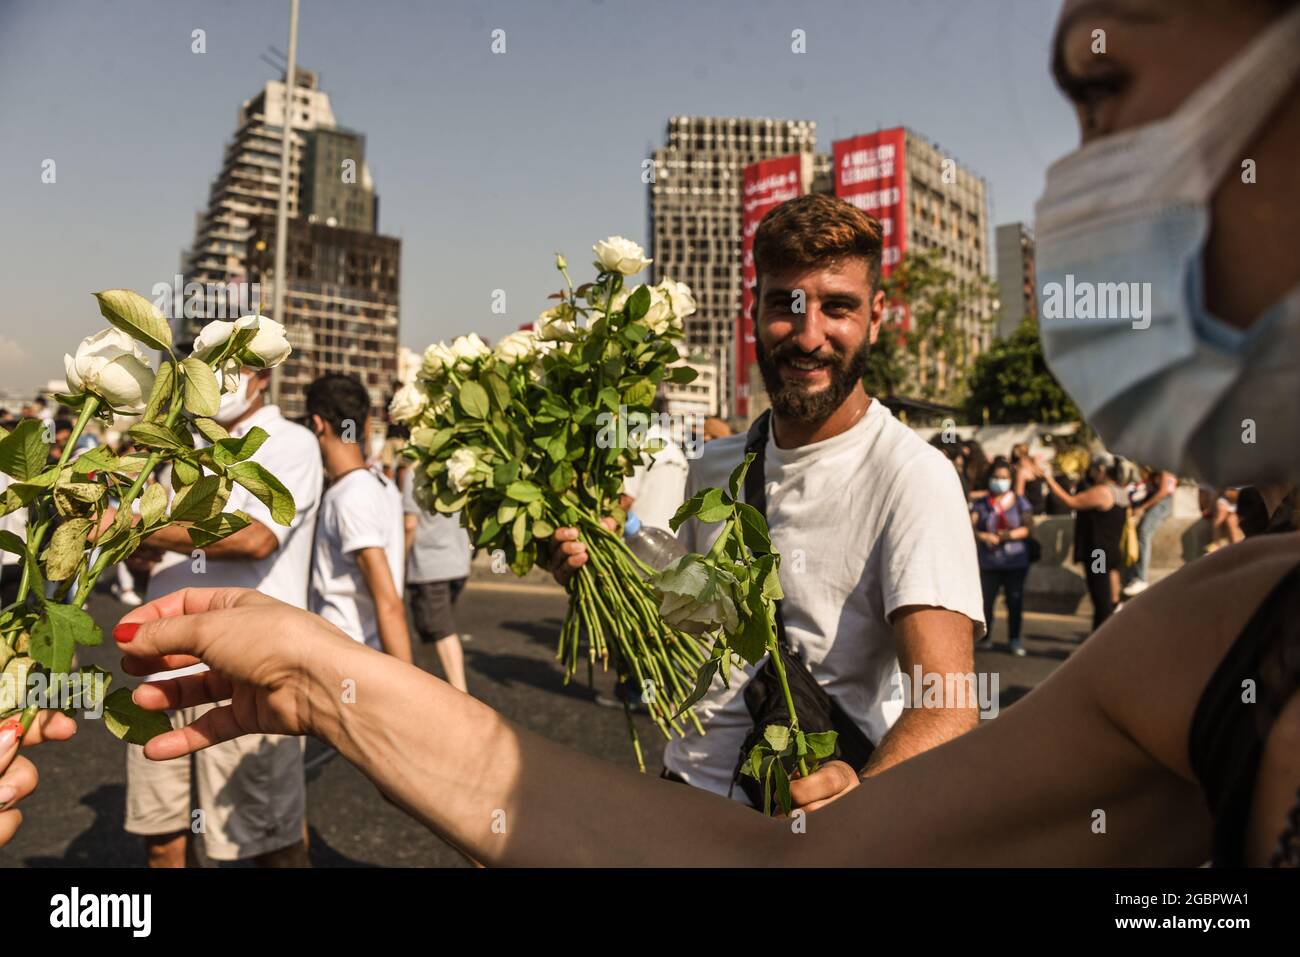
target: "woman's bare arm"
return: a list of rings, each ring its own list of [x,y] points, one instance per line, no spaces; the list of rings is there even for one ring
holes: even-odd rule
[[[532,734],[431,676],[349,641],[311,637],[323,627],[304,612],[258,605],[258,615],[285,618],[260,633],[284,636],[272,649],[247,637],[228,611],[166,620],[163,628],[141,628],[136,652],[198,650],[216,670],[280,687],[235,707],[215,710],[185,731],[154,739],[146,753],[160,759],[258,728],[273,709],[272,731],[303,730],[323,736],[409,812],[478,860],[500,864],[732,865],[783,864],[1198,864],[1208,853],[1208,816],[1187,765],[1187,735],[1192,713],[1210,675],[1247,619],[1280,577],[1300,559],[1300,536],[1276,536],[1204,558],[1155,586],[1111,620],[1057,672],[998,719],[873,778],[803,821],[803,832],[709,794],[612,767]],[[200,674],[136,692],[141,705],[161,707],[231,696],[232,688]],[[301,660],[271,667],[266,656],[287,655],[290,643],[303,651]],[[131,670],[158,666],[147,658],[130,664]],[[145,620],[147,605],[127,617]]]

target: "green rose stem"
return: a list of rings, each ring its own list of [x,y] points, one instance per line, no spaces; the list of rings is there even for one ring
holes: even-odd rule
[[[156,450],[151,453],[130,487],[119,499],[119,514],[124,512],[130,517],[134,504],[149,476],[162,457],[162,450]],[[84,591],[78,590],[77,601],[79,606],[83,605],[93,590],[99,578],[108,564],[109,552],[101,551],[90,572]],[[165,421],[165,426],[169,429],[173,427],[182,412],[181,402],[175,402],[172,407]]]

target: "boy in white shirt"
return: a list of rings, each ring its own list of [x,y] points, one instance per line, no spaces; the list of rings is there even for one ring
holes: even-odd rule
[[[314,552],[309,608],[358,641],[411,663],[412,653],[402,595],[405,558],[402,498],[393,481],[366,467],[363,442],[367,432],[370,398],[364,386],[354,377],[332,374],[317,378],[307,389],[308,426],[317,435],[329,485],[322,498]]]

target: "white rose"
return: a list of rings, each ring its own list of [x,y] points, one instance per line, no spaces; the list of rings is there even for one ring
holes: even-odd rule
[[[461,336],[454,340],[450,349],[458,364],[466,364],[484,356],[491,354],[491,350],[476,334],[472,333],[466,336]]]
[[[576,337],[577,327],[573,320],[573,309],[566,304],[543,311],[539,315],[536,327],[537,338],[543,342],[558,341],[570,341]]]
[[[449,410],[451,406],[451,394],[447,392],[442,392],[430,400],[423,413],[422,420],[435,425]]]
[[[512,363],[528,360],[536,350],[533,333],[521,330],[504,337],[498,344],[495,351],[496,358],[505,362]]]
[[[282,324],[265,316],[246,315],[232,322],[215,320],[205,325],[194,342],[193,354],[205,362],[221,352],[235,333],[248,329],[256,330],[251,340],[232,358],[240,364],[256,368],[272,368],[282,363],[292,351]]]
[[[447,463],[446,473],[449,485],[454,492],[459,493],[482,481],[482,476],[478,474],[478,460],[476,452],[472,449],[466,448],[460,448],[453,452]]]
[[[247,365],[257,368],[269,369],[278,366],[288,357],[292,350],[283,325],[277,321],[263,316],[243,317],[236,324],[246,318],[255,318],[258,322],[256,334],[243,351],[241,357]]]
[[[427,403],[427,398],[423,390],[414,384],[406,384],[396,392],[389,406],[389,415],[395,422],[406,423],[415,420],[423,411]]]
[[[700,635],[715,631],[720,627],[729,632],[734,632],[738,626],[738,616],[734,603],[730,597],[720,593],[712,600],[703,602],[691,596],[669,593],[664,595],[659,612],[664,621],[673,627],[691,634]]]
[[[603,314],[605,310],[605,302],[607,297],[603,295],[604,289],[593,284],[586,294],[587,301],[593,308]],[[621,289],[613,296],[611,311],[616,314],[623,309],[631,293],[626,289]]]
[[[643,320],[655,334],[663,334],[673,325],[673,313],[669,299],[662,289],[655,287],[650,287],[650,297],[651,301]]]
[[[428,347],[423,354],[419,377],[431,381],[438,381],[455,363],[456,357],[445,343],[439,342]]]
[[[665,278],[656,288],[668,298],[673,314],[679,325],[687,317],[694,314],[697,310],[697,303],[689,286],[685,283]]]
[[[633,275],[641,271],[653,261],[644,257],[644,251],[641,246],[623,237],[615,236],[597,243],[593,247],[599,267],[606,272],[618,272],[624,275]]]
[[[143,411],[154,382],[154,374],[145,355],[129,334],[115,328],[108,328],[80,342],[75,356],[65,354],[64,364],[69,394],[76,395],[89,393],[100,396],[113,410],[134,415]]]

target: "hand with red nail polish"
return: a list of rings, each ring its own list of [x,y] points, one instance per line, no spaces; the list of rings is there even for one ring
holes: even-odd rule
[[[145,756],[158,760],[174,758],[247,733],[319,734],[338,689],[326,678],[364,648],[321,618],[252,590],[236,588],[187,588],[159,598],[129,612],[112,631],[124,655],[123,670],[128,674],[144,676],[203,663],[208,671],[142,685],[133,692],[136,704],[148,710],[172,710],[210,702],[225,702],[185,728],[157,736],[145,746]]]
[[[24,734],[21,723],[16,717],[0,722],[0,848],[9,842],[16,833],[22,821],[22,813],[14,806],[35,789],[38,779],[36,767],[27,758],[18,756],[19,742],[24,749],[46,741],[66,740],[77,730],[75,721],[61,712],[39,712],[28,731]]]

